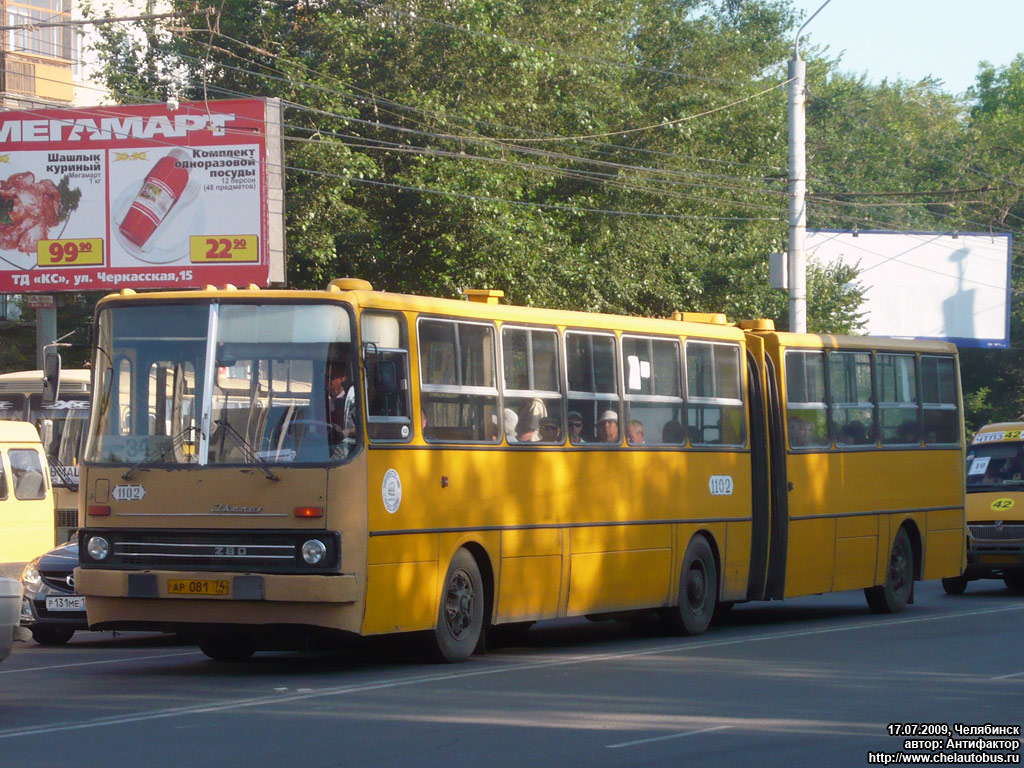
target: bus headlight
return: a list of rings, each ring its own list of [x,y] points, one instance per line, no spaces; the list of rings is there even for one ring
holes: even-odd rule
[[[104,560],[109,556],[111,551],[109,542],[103,536],[93,536],[88,540],[86,549],[89,555],[93,560],[100,561]]]
[[[326,555],[327,549],[323,542],[317,539],[312,539],[305,542],[302,546],[301,551],[303,559],[308,565],[316,565],[322,562]]]

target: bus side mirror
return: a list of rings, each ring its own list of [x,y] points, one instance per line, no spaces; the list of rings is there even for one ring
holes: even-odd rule
[[[60,355],[56,348],[46,347],[44,351],[44,360],[42,406],[53,406],[59,398],[59,381],[61,365]]]
[[[377,395],[388,396],[394,394],[398,388],[398,376],[397,367],[393,361],[389,360],[378,360],[374,370],[373,380],[375,392]]]

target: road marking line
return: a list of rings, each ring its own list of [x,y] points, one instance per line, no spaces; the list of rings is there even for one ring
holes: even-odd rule
[[[1015,673],[1009,674],[993,677],[990,679],[995,680],[1010,679],[1024,676],[1024,672],[1019,672]]]
[[[53,665],[42,667],[33,667],[17,669],[8,669],[0,670],[0,675],[16,674],[25,672],[57,670],[77,667],[131,662],[136,661],[149,660],[194,655],[202,655],[200,651],[194,649],[193,651],[179,652],[148,656],[134,657],[95,661],[80,662],[57,665]]]
[[[638,740],[609,745],[605,748],[613,749],[633,746],[655,742],[687,737],[731,728],[733,726],[724,725],[697,730]]]
[[[307,693],[278,696],[271,695],[224,701],[219,703],[155,710],[128,715],[117,715],[75,722],[68,722],[0,730],[0,740],[19,737],[67,732],[103,726],[120,725],[183,716],[257,707],[417,685],[426,683],[443,682],[499,674],[647,656],[665,653],[683,653],[747,643],[781,640],[865,629],[889,628],[948,619],[968,618],[994,613],[1024,610],[1024,604],[1004,607],[887,621],[878,621],[835,627],[772,633],[727,639],[689,642],[685,637],[676,642],[642,650],[567,656],[551,659],[473,670],[413,676],[371,683],[340,686]],[[85,662],[81,665],[108,663],[104,662]]]

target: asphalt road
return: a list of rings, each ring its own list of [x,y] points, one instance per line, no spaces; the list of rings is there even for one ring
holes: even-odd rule
[[[928,725],[957,739],[955,724],[1023,726],[1024,717],[1024,597],[1012,595],[997,581],[973,582],[964,596],[946,597],[937,581],[917,584],[916,603],[896,617],[869,614],[860,591],[737,607],[726,621],[701,638],[674,638],[612,622],[560,621],[535,626],[515,644],[452,666],[425,664],[408,644],[380,643],[341,652],[306,654],[261,654],[244,664],[220,664],[164,635],[79,633],[67,647],[49,648],[24,641],[0,667],[0,765],[51,768],[88,766],[223,768],[277,765],[322,768],[330,766],[570,766],[867,766],[870,754],[904,752],[904,736],[891,735],[890,724]],[[1021,755],[1021,750],[963,748],[960,753],[990,760]],[[919,754],[955,753],[944,748],[913,750]]]

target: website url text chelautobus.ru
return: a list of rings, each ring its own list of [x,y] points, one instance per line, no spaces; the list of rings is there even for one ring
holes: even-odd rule
[[[967,764],[1000,765],[1020,764],[1020,754],[1000,753],[949,753],[945,752],[925,753],[897,752],[893,753],[881,752],[868,752],[867,757],[868,764],[891,765],[922,764]]]

